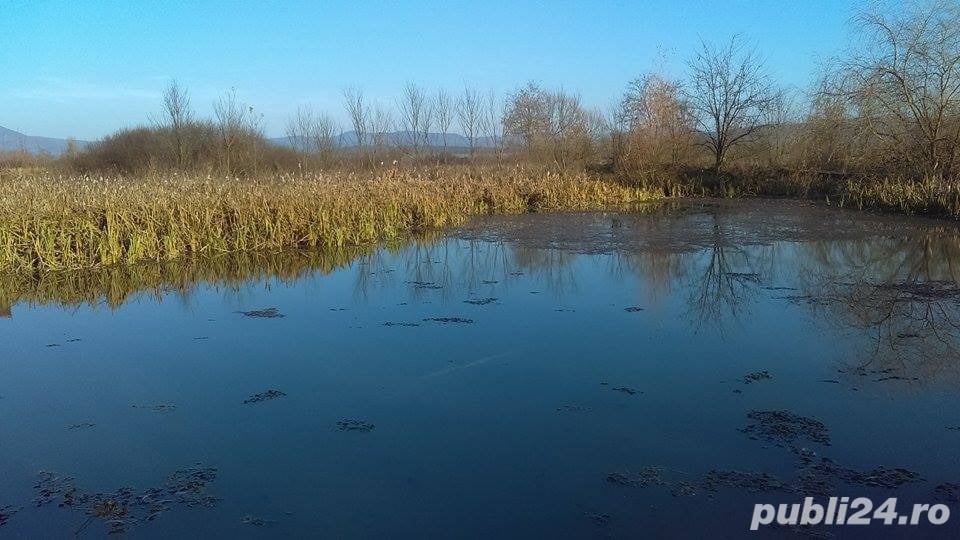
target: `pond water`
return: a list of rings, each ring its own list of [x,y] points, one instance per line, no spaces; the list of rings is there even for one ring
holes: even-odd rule
[[[796,530],[768,527],[755,536],[788,538],[807,532],[869,537],[956,536],[960,530],[960,284],[960,234],[951,224],[872,215],[781,201],[683,201],[620,213],[563,213],[483,218],[459,229],[401,246],[337,255],[290,253],[50,277],[0,286],[6,301],[0,323],[0,537],[99,537],[118,530],[134,537],[573,537],[746,536],[754,502],[801,502],[804,495],[900,497],[899,510],[915,502],[949,504],[954,515],[944,527]]]

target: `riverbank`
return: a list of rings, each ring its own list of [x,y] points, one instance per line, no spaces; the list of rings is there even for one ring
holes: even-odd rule
[[[275,251],[297,248],[341,249],[400,239],[415,233],[459,225],[470,216],[552,210],[592,210],[617,207],[671,197],[784,197],[823,201],[839,207],[956,219],[960,218],[960,187],[940,179],[921,180],[845,178],[792,174],[740,174],[733,176],[688,175],[656,185],[582,172],[560,173],[546,169],[518,166],[508,167],[444,166],[409,170],[388,168],[370,171],[338,171],[237,178],[172,173],[127,177],[62,176],[41,170],[0,171],[0,271],[27,275],[46,271],[87,269],[149,261],[162,262],[186,256]]]
[[[392,169],[364,172],[337,172],[302,175],[287,174],[246,179],[170,174],[139,177],[64,177],[46,173],[7,172],[0,174],[0,270],[18,272],[95,268],[122,263],[171,260],[182,256],[296,248],[341,248],[397,239],[411,233],[460,224],[471,215],[549,210],[585,210],[630,204],[662,198],[655,190],[629,186],[582,173],[560,173],[521,167],[503,168],[445,167],[411,171]]]

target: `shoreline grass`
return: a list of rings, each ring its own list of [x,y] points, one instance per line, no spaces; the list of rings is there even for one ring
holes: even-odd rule
[[[0,272],[29,273],[97,268],[148,261],[167,261],[185,256],[305,248],[343,248],[399,239],[412,233],[458,225],[471,215],[552,210],[596,209],[661,199],[658,191],[621,184],[584,173],[562,173],[519,167],[505,168],[440,167],[418,170],[386,169],[364,173],[337,172],[302,175],[285,174],[248,179],[169,174],[138,177],[66,177],[45,173],[0,172]]]

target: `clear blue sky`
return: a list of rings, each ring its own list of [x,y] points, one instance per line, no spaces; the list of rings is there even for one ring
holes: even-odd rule
[[[342,117],[341,90],[349,84],[363,88],[369,97],[391,104],[406,80],[430,87],[462,88],[464,83],[508,92],[528,80],[579,92],[587,105],[604,107],[615,100],[629,80],[652,67],[663,66],[668,72],[680,72],[700,38],[723,41],[740,32],[760,48],[772,73],[785,84],[805,88],[816,72],[821,58],[837,53],[848,43],[849,18],[860,4],[850,0],[755,0],[614,2],[588,1],[313,1],[92,1],[0,0],[0,125],[34,135],[94,139],[124,126],[145,122],[159,111],[159,94],[173,76],[189,88],[196,111],[206,116],[216,95],[233,87],[241,99],[263,112],[269,135],[282,135],[285,121],[298,104],[308,103]]]

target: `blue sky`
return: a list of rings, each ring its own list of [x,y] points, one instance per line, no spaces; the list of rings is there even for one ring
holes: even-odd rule
[[[615,101],[629,80],[654,67],[678,74],[700,39],[724,40],[739,32],[759,47],[772,73],[784,84],[804,89],[816,73],[822,58],[840,52],[848,42],[850,17],[861,4],[852,0],[607,2],[527,1],[312,1],[78,1],[0,0],[0,125],[33,135],[95,139],[124,126],[146,122],[159,112],[159,94],[173,76],[188,87],[197,113],[208,115],[218,94],[235,87],[238,97],[262,112],[269,135],[281,135],[287,119],[299,104],[309,103],[343,118],[340,93],[345,86],[360,86],[369,97],[390,105],[407,80],[429,87],[462,88],[464,84],[506,92],[530,80],[580,93],[587,105],[603,107]]]

